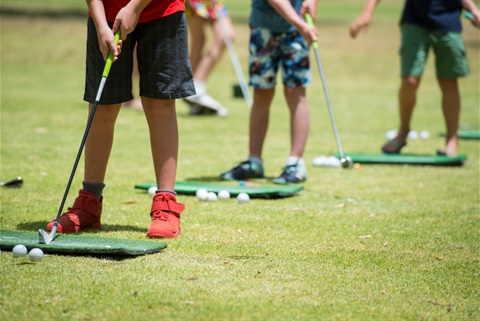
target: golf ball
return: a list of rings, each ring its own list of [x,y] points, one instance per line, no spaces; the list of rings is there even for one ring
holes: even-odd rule
[[[30,261],[37,262],[41,261],[42,260],[44,255],[43,251],[39,248],[33,248],[29,253],[29,257]]]
[[[218,193],[218,198],[222,200],[226,200],[230,198],[230,193],[226,190],[220,190]]]
[[[17,245],[13,248],[12,253],[14,257],[22,257],[26,255],[28,251],[27,252],[27,248],[23,245],[19,244],[20,245]]]
[[[217,199],[217,195],[213,192],[208,192],[207,195],[207,201],[216,201]]]
[[[157,187],[155,186],[153,186],[148,189],[148,193],[151,195],[155,195],[156,191],[157,191]]]
[[[237,199],[239,203],[245,203],[249,202],[250,198],[248,194],[243,192],[237,195]]]
[[[208,192],[206,189],[202,188],[201,188],[196,191],[196,195],[197,199],[202,200],[200,201],[204,201],[207,200]]]

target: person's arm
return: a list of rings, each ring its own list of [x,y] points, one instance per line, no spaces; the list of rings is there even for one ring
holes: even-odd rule
[[[473,17],[471,20],[472,25],[473,25],[478,28],[480,28],[480,12],[473,0],[462,0],[463,7],[471,13]]]
[[[307,42],[311,43],[318,39],[318,33],[315,27],[309,26],[295,10],[289,1],[279,0],[267,0],[270,4],[275,10],[280,15],[293,26],[294,26]]]
[[[367,1],[363,10],[359,17],[354,21],[350,27],[350,36],[355,39],[357,35],[361,32],[367,32],[372,20],[374,10],[380,1],[381,0],[367,0]]]

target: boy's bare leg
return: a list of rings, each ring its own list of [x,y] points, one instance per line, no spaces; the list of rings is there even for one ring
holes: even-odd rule
[[[85,157],[84,166],[85,170],[84,177],[84,182],[95,183],[103,183],[104,181],[108,162],[113,143],[115,122],[119,113],[122,104],[116,104],[114,105],[98,105],[88,135],[85,146]],[[93,106],[91,103],[89,106],[90,112]]]
[[[178,151],[178,128],[176,115],[175,100],[165,100],[142,97],[142,103],[144,108],[145,114],[149,128],[152,153],[153,160],[158,189],[163,190],[174,190],[176,175]]]
[[[414,108],[416,103],[416,93],[420,83],[421,78],[413,77],[404,77],[401,81],[401,85],[398,94],[399,111],[400,123],[398,131],[397,136],[384,145],[382,149],[394,153],[399,151],[399,148],[403,147],[403,146],[407,139],[410,128],[410,123],[413,113]]]
[[[284,93],[290,111],[291,129],[291,151],[290,156],[302,158],[308,137],[309,127],[309,111],[306,96],[306,91],[304,87],[284,87]]]
[[[254,88],[254,99],[250,114],[249,129],[249,156],[253,156],[261,158],[264,143],[269,124],[269,112],[276,88],[266,89],[262,89]]]
[[[442,93],[442,108],[447,131],[446,138],[445,152],[446,152],[448,156],[455,156],[458,152],[458,132],[460,112],[460,96],[457,79],[437,79]]]
[[[190,32],[191,45],[190,46],[190,61],[194,75],[198,66],[204,54],[203,51],[206,41],[205,33],[204,32],[205,22],[202,18],[193,16],[188,18],[188,25]]]

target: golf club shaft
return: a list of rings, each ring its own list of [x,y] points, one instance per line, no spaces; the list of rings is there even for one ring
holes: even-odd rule
[[[224,19],[221,15],[217,15],[220,28],[225,45],[227,49],[239,83],[243,95],[246,103],[250,109],[253,103],[253,99],[250,92],[245,78],[242,70],[240,62],[231,39],[226,30],[223,26],[223,19]]]
[[[114,57],[112,52],[110,52],[105,65],[103,72],[102,77],[97,93],[92,109],[90,113],[82,140],[71,172],[64,194],[60,205],[58,211],[54,225],[52,231],[56,231],[58,225],[59,219],[62,213],[72,182],[82,154],[94,116],[107,79],[109,73],[113,62]],[[119,40],[120,36],[120,30],[118,30],[115,35],[115,44],[117,44]]]
[[[321,79],[324,93],[333,129],[338,151],[341,158],[344,158],[343,150],[341,144],[337,128],[333,110],[330,98],[328,89],[326,83],[323,67],[321,62],[320,55],[318,49],[318,44],[315,40],[312,44],[314,51],[318,69]],[[307,22],[310,26],[313,26],[313,21],[310,14],[306,13],[305,18]]]

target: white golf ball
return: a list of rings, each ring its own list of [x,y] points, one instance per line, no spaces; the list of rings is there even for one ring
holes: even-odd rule
[[[249,202],[250,198],[248,194],[242,192],[237,195],[237,199],[239,203],[245,203]]]
[[[208,192],[206,189],[202,188],[201,188],[196,191],[196,195],[197,199],[202,200],[200,201],[204,201],[207,200]]]
[[[29,257],[30,261],[37,262],[41,261],[42,260],[44,255],[43,251],[39,248],[33,248],[29,253]]]
[[[422,130],[420,133],[420,138],[423,139],[428,139],[430,136],[429,132],[426,130]]]
[[[230,198],[230,193],[226,190],[220,190],[218,193],[218,198],[222,200],[226,200]]]
[[[27,252],[27,248],[23,245],[19,244],[20,245],[17,245],[13,248],[12,253],[14,257],[22,257],[26,255],[28,251]]]
[[[216,201],[217,199],[217,195],[213,192],[208,192],[207,195],[207,201]]]
[[[148,189],[148,193],[151,195],[155,195],[157,190],[157,187],[155,186],[153,186]]]

